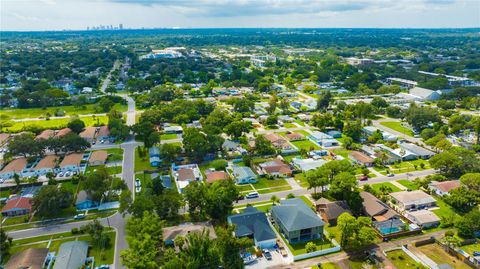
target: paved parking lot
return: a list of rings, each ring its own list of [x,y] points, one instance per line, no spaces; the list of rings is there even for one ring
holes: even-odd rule
[[[249,265],[244,266],[247,269],[257,269],[274,268],[280,265],[282,265],[287,264],[286,260],[283,257],[279,252],[272,250],[270,252],[272,255],[272,260],[267,260],[266,258],[262,257],[257,258],[255,262]]]

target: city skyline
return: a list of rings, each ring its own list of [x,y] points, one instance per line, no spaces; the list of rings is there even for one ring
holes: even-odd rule
[[[267,0],[257,1],[233,1],[226,0],[176,1],[136,0],[67,1],[61,2],[53,0],[29,1],[8,1],[2,1],[1,22],[0,30],[5,31],[81,30],[94,26],[123,24],[125,28],[135,29],[148,28],[472,28],[480,26],[480,2],[465,0],[404,0],[330,1],[290,0],[284,1]]]

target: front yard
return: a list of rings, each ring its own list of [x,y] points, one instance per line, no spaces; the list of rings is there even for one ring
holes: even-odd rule
[[[409,256],[402,250],[394,250],[392,251],[387,252],[387,258],[389,258],[395,266],[395,267],[405,269],[411,269],[426,268],[420,264],[419,264]]]
[[[382,185],[383,186],[388,189],[389,189],[388,193],[397,192],[401,191],[401,189],[389,182],[386,182],[382,183],[372,184],[371,186],[376,192],[380,192],[380,190],[382,189]]]
[[[448,264],[454,268],[459,269],[469,269],[470,267],[458,259],[448,254],[443,248],[438,245],[434,243],[435,244],[430,244],[423,246],[417,248],[436,263],[439,264]]]
[[[388,128],[392,129],[405,135],[413,137],[414,135],[413,131],[409,128],[406,127],[401,124],[401,122],[393,121],[391,122],[380,122],[380,124]]]

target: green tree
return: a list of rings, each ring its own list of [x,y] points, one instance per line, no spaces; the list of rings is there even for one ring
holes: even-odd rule
[[[160,259],[161,257],[163,244],[162,229],[164,225],[163,221],[155,213],[145,212],[142,217],[132,217],[127,219],[126,230],[126,238],[129,248],[121,251],[122,264],[128,268],[145,269],[155,269],[160,268]]]
[[[0,227],[0,261],[3,262],[3,257],[7,256],[9,253],[10,249],[13,244],[12,242],[12,238],[8,236],[4,229],[1,229]]]
[[[111,242],[110,243],[110,238],[104,226],[97,220],[94,220],[88,224],[84,225],[83,228],[89,234],[92,239],[92,243],[96,246],[101,248],[104,249],[109,247]]]
[[[69,191],[63,188],[59,188],[55,185],[48,185],[41,188],[37,194],[33,197],[32,204],[32,210],[36,212],[37,215],[43,218],[52,217],[59,213],[63,209],[68,207],[72,205],[72,201],[73,197]]]
[[[166,143],[161,145],[160,150],[162,158],[162,160],[166,163],[172,163],[181,152],[181,147],[172,143]]]
[[[455,228],[457,228],[458,232],[459,235],[465,238],[474,238],[476,232],[480,231],[480,211],[479,211],[475,209],[470,212],[466,214],[462,217],[458,218],[456,222],[455,223]]]
[[[376,232],[369,226],[373,224],[372,223],[371,219],[366,217],[360,217],[357,219],[346,212],[341,214],[338,218],[337,222],[337,226],[341,234],[340,245],[344,248],[356,249],[372,244],[376,237]]]
[[[255,139],[255,152],[260,155],[271,155],[275,153],[276,151],[271,142],[261,135],[257,135]]]
[[[67,125],[68,129],[69,128],[74,132],[78,134],[78,133],[82,132],[82,131],[85,127],[85,123],[81,120],[78,118],[74,118],[74,119],[70,121]]]
[[[461,183],[467,187],[467,188],[475,191],[480,193],[480,173],[469,173],[462,175],[460,178]]]
[[[317,103],[317,110],[322,111],[323,111],[327,110],[333,98],[332,97],[331,92],[327,90],[328,91],[323,92],[318,98]]]
[[[38,156],[43,154],[43,143],[35,140],[35,136],[31,133],[23,133],[13,137],[8,144],[8,150],[10,154],[14,156],[21,155],[25,157],[32,156]]]
[[[84,183],[84,189],[91,197],[92,201],[99,202],[105,197],[105,193],[109,190],[111,179],[105,167],[98,167],[96,171],[88,175]]]
[[[221,261],[223,268],[228,269],[240,269],[244,268],[243,259],[238,254],[244,249],[251,246],[253,243],[251,239],[245,237],[243,238],[237,238],[233,235],[234,229],[232,225],[227,228],[220,227],[215,230],[216,231],[217,239],[215,240],[215,244],[218,249],[220,256]]]

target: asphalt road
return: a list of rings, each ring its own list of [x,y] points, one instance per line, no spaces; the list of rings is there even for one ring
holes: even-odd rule
[[[370,179],[366,181],[359,181],[359,185],[379,183],[394,181],[402,179],[413,180],[418,177],[422,178],[428,175],[436,173],[434,169],[426,169],[428,170],[410,172],[408,173],[397,174],[392,177],[384,176],[375,177]],[[235,205],[241,205],[251,203],[255,203],[260,202],[269,201],[273,195],[281,199],[286,197],[290,193],[294,194],[295,196],[299,196],[311,193],[313,193],[313,190],[309,190],[302,188],[302,189],[282,191],[273,193],[259,194],[259,198],[247,199],[239,200]]]

